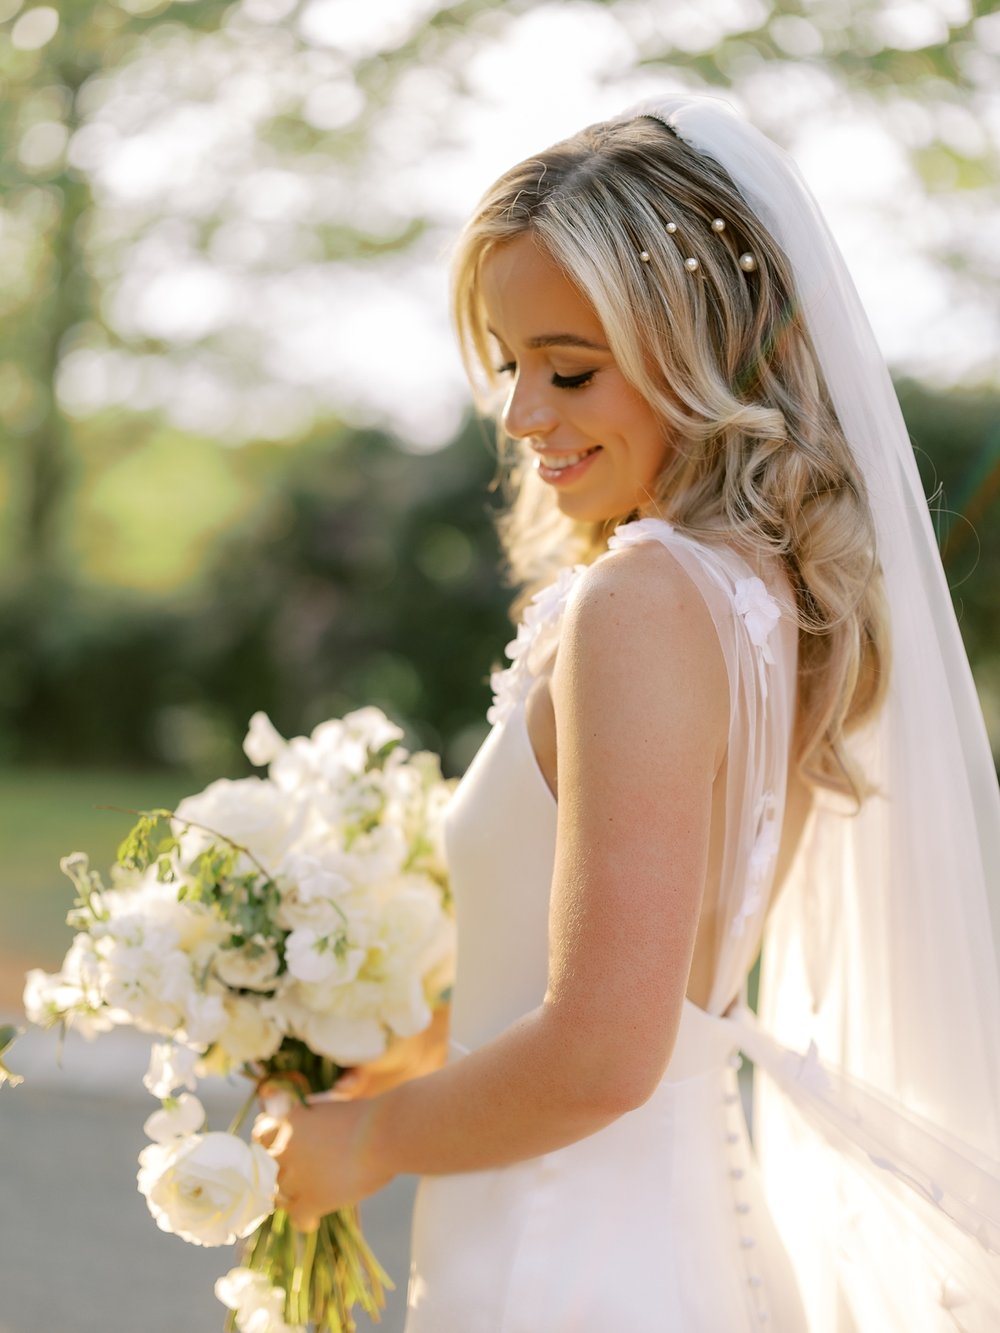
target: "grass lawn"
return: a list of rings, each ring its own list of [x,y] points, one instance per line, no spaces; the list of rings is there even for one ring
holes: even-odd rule
[[[0,1010],[18,1007],[24,969],[33,966],[56,969],[73,935],[64,920],[73,899],[73,887],[58,867],[61,856],[73,851],[87,851],[95,868],[107,872],[119,842],[134,821],[130,815],[94,808],[106,803],[135,809],[174,805],[182,796],[196,789],[198,784],[178,773],[131,773],[118,770],[56,770],[27,768],[20,770],[0,769]]]

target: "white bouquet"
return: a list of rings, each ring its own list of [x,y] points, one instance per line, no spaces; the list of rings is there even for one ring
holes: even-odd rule
[[[249,1333],[283,1333],[312,1324],[318,1333],[353,1328],[352,1307],[378,1313],[388,1279],[363,1240],[354,1208],[329,1215],[315,1233],[299,1233],[275,1203],[276,1167],[267,1152],[236,1134],[262,1084],[302,1097],[332,1089],[343,1069],[380,1057],[394,1037],[414,1036],[431,1022],[433,1004],[450,986],[455,941],[440,830],[452,783],[443,781],[437,756],[401,747],[402,732],[376,708],[366,708],[318,726],[308,738],[282,739],[262,712],[254,715],[243,747],[254,765],[268,767],[267,777],[217,781],[173,810],[144,811],[120,849],[107,886],[79,852],[60,862],[79,895],[67,921],[78,930],[59,973],[29,972],[23,1001],[29,1020],[47,1027],[59,1022],[91,1036],[125,1023],[168,1039],[154,1047],[145,1085],[163,1104],[144,1124],[152,1143],[140,1154],[139,1186],[159,1227],[198,1245],[223,1245],[249,1236],[245,1264],[217,1283],[217,1295],[231,1310],[229,1325]],[[204,1109],[194,1094],[199,1076],[235,1072],[248,1076],[254,1087],[228,1133],[204,1132]]]

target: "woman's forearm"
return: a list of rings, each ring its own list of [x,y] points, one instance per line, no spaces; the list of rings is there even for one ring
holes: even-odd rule
[[[407,1082],[371,1100],[360,1150],[382,1169],[392,1173],[441,1174],[499,1167],[562,1147],[605,1127],[630,1107],[626,1099],[616,1095],[598,1095],[609,1081],[585,1074],[567,1057],[566,1044],[542,1007],[525,1016],[494,1041],[432,1074]]]

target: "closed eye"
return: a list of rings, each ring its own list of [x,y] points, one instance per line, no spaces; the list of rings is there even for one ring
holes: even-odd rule
[[[564,389],[573,389],[582,387],[592,380],[596,372],[591,370],[572,376],[563,376],[553,372],[551,383],[556,387]]]
[[[553,371],[551,382],[553,386],[562,389],[573,389],[582,387],[592,380],[596,371],[591,370],[571,376],[563,376]],[[496,370],[498,374],[512,374],[517,370],[516,362],[511,361],[498,366]]]

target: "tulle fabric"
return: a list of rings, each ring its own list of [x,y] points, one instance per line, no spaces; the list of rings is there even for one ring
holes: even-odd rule
[[[716,98],[675,97],[642,104],[622,116],[653,115],[725,169],[790,258],[802,310],[842,426],[869,489],[890,610],[894,658],[888,702],[877,720],[853,743],[876,794],[856,816],[831,796],[817,800],[792,871],[766,927],[758,1019],[744,1009],[735,1016],[744,1048],[760,1067],[754,1132],[769,1198],[807,1302],[811,1333],[954,1330],[983,1333],[1000,1325],[1000,803],[985,727],[937,550],[913,455],[887,370],[837,247],[792,160]],[[739,980],[748,955],[735,945],[720,952],[713,996],[725,995]]]

